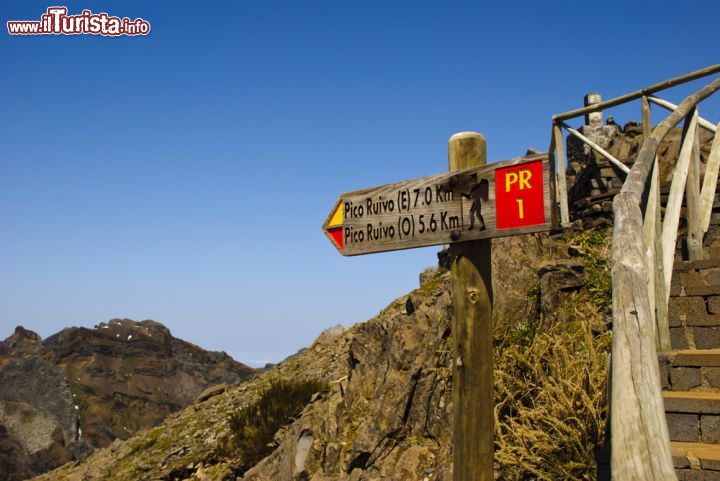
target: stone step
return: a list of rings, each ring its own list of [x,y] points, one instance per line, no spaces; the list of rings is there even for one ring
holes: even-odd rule
[[[700,313],[696,315],[686,315],[680,314],[669,319],[670,326],[673,327],[687,326],[692,327],[715,327],[720,326],[720,315],[714,314]]]
[[[701,443],[720,443],[720,392],[694,391],[663,391],[663,396],[669,433],[671,441]]]
[[[709,414],[716,415],[720,414],[720,392],[712,391],[663,391],[662,395],[665,403],[665,411],[668,413],[680,413]],[[720,429],[717,433],[720,434]]]
[[[720,391],[720,349],[714,350],[688,350],[667,352],[658,354],[662,386],[664,390],[677,391],[692,391],[696,390],[713,391]]]
[[[705,443],[683,442],[671,442],[671,450],[674,464],[679,481],[715,481],[720,480],[720,445]]]
[[[704,349],[720,348],[720,296],[710,296],[706,297],[696,296],[670,297],[668,309],[668,319],[670,327],[671,344],[673,349],[687,349],[691,348]],[[679,275],[687,275],[682,273]]]
[[[670,295],[675,297],[694,296],[715,296],[720,295],[720,284],[714,284],[710,285],[672,285]]]
[[[708,258],[708,259],[693,261],[676,261],[674,265],[674,270],[670,289],[672,296],[712,296],[720,294],[720,258]]]
[[[673,268],[674,271],[684,271],[695,270],[720,267],[720,258],[713,259],[706,259],[694,261],[675,261]]]
[[[670,329],[671,348],[675,350],[684,349],[714,350],[720,347],[720,327],[716,326],[710,327],[699,327],[684,325],[686,326],[672,327]],[[707,322],[707,320],[696,320],[696,322]]]
[[[671,351],[663,354],[667,359],[669,364],[671,364],[676,367],[720,367],[720,349],[697,349],[693,350],[683,350]]]

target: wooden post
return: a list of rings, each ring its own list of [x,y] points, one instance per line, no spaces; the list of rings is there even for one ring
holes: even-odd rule
[[[693,145],[692,152],[685,189],[687,202],[687,243],[688,255],[690,260],[700,260],[704,258],[703,249],[703,233],[701,223],[700,190],[700,152],[699,133],[696,128],[695,134],[691,140]],[[696,108],[696,114],[699,119],[699,115]]]
[[[658,168],[659,168],[656,157],[653,163],[652,175],[646,204],[644,208],[643,225],[643,241],[645,250],[646,262],[648,273],[648,290],[650,305],[650,311],[653,321],[653,325],[656,330],[656,337],[659,345],[659,336],[657,330],[656,317],[655,274],[656,270],[655,261],[655,220],[656,211],[655,207],[658,202],[658,182],[656,181]],[[646,96],[642,96],[642,123],[644,140],[649,138],[652,132],[649,103]]]
[[[570,224],[569,215],[568,198],[567,193],[565,147],[562,131],[558,124],[553,123],[553,134],[556,152],[556,167],[560,205],[560,222],[562,227],[568,227]]]
[[[663,258],[664,264],[665,286],[668,286],[666,295],[669,296],[676,241],[682,201],[689,170],[691,156],[694,145],[694,138],[697,125],[697,112],[694,107],[688,115],[683,127],[682,144],[679,156],[673,174],[673,178],[664,216],[662,237],[663,243]]]
[[[454,426],[453,452],[454,456],[453,481],[492,481],[494,477],[493,461],[494,443],[494,402],[493,379],[491,254],[491,240],[487,240],[454,243],[450,248],[452,261],[453,317],[452,329],[454,350],[453,386]],[[462,132],[452,136],[449,141],[449,170],[453,171],[486,164],[486,142],[483,135],[473,132]]]
[[[717,132],[720,128],[720,122],[716,129],[711,149],[709,158],[706,165],[706,169],[701,194],[701,226],[703,234],[707,232],[710,224],[711,217],[718,177],[718,170],[720,167],[720,136]]]
[[[645,209],[643,229],[643,234],[648,272],[648,290],[651,313],[655,330],[657,347],[659,351],[669,351],[671,347],[669,332],[667,298],[664,271],[662,243],[661,203],[659,188],[659,164],[655,155],[650,182],[650,188]],[[647,96],[642,96],[642,118],[644,139],[648,139],[652,132],[650,105]]]

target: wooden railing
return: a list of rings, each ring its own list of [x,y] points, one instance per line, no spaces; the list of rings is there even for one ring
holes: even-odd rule
[[[611,419],[611,473],[615,480],[675,480],[667,425],[661,391],[657,352],[671,349],[667,314],[672,271],[682,203],[686,197],[687,244],[689,260],[701,259],[703,255],[702,240],[709,227],[720,162],[720,134],[714,137],[701,189],[700,184],[700,151],[698,125],[716,134],[719,127],[699,117],[697,105],[720,88],[720,78],[688,97],[678,106],[651,96],[658,91],[720,72],[719,64],[617,98],[554,116],[550,151],[556,162],[558,201],[562,226],[570,225],[565,180],[565,155],[562,129],[579,138],[627,175],[621,190],[613,201],[614,227],[612,247],[613,324],[610,395]],[[631,169],[563,121],[637,99],[641,100],[644,142]],[[674,172],[664,216],[661,216],[659,166],[656,154],[660,142],[684,118],[682,144]],[[650,103],[669,109],[671,114],[652,130],[650,116]]]

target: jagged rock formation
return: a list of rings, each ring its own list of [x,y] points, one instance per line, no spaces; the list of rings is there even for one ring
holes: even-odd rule
[[[124,319],[102,323],[94,329],[69,328],[42,341],[36,333],[20,327],[0,345],[0,471],[2,479],[19,480],[38,474],[73,460],[84,459],[93,449],[107,446],[115,439],[126,439],[138,431],[157,425],[170,413],[175,412],[190,404],[201,391],[215,384],[236,382],[255,374],[254,370],[233,360],[224,353],[207,352],[196,346],[173,337],[165,326],[153,321],[134,322]]]
[[[253,380],[229,386],[226,391],[199,402],[179,413],[171,415],[163,425],[126,441],[116,440],[110,447],[96,452],[84,464],[69,465],[39,478],[58,480],[76,478],[126,480],[149,479],[203,479],[290,480],[297,476],[316,479],[368,479],[404,473],[447,471],[449,444],[437,442],[448,437],[452,409],[448,392],[450,347],[448,275],[437,273],[423,287],[394,302],[372,320],[344,331],[336,327],[325,332],[308,348],[278,364]],[[229,451],[230,430],[226,419],[234,410],[247,405],[257,398],[259,390],[273,378],[294,379],[319,379],[328,383],[331,391],[315,397],[297,419],[280,430],[275,436],[276,450],[248,472],[241,472],[242,454]]]
[[[344,330],[339,325],[326,331],[310,346],[249,381],[234,384],[199,397],[197,402],[180,413],[171,414],[163,424],[127,440],[116,440],[107,448],[97,451],[83,463],[72,463],[37,479],[42,480],[98,479],[117,480],[217,480],[280,481],[302,479],[317,481],[424,479],[431,481],[452,480],[452,401],[451,304],[447,271],[437,269],[423,272],[421,287],[395,301],[369,321]],[[327,392],[315,394],[303,411],[275,434],[270,455],[248,469],[244,466],[243,453],[234,449],[228,419],[233,412],[253,404],[267,385],[274,379],[319,380],[330,386]],[[532,317],[538,300],[528,295],[528,288],[542,284],[548,292],[562,288],[549,273],[557,272],[547,260],[555,257],[568,257],[565,239],[553,240],[546,235],[529,235],[517,240],[500,240],[495,246],[493,265],[497,286],[514,286],[507,294],[516,296],[499,309],[498,331],[510,330],[513,316]]]
[[[312,479],[334,480],[339,479],[411,479],[420,474],[428,475],[447,469],[449,462],[449,446],[443,442],[450,435],[451,409],[448,384],[450,369],[449,336],[450,302],[449,293],[445,286],[447,275],[440,275],[405,298],[399,299],[370,321],[354,328],[347,340],[347,365],[346,378],[337,383],[337,390],[326,398],[309,406],[301,418],[276,436],[279,448],[244,475],[243,479],[249,481],[288,479],[304,475]],[[303,450],[302,445],[310,436],[318,449]]]
[[[505,331],[508,326],[514,325],[525,320],[533,307],[533,303],[527,294],[534,289],[539,289],[542,276],[538,277],[538,269],[544,264],[548,266],[570,258],[565,243],[557,242],[547,235],[520,235],[492,239],[492,285],[493,292],[503,294],[494,296],[493,303],[493,319],[496,328]],[[545,292],[548,296],[555,287],[554,282],[546,282]]]

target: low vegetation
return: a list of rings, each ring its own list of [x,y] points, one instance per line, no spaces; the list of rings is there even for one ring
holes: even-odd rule
[[[270,381],[269,385],[261,392],[257,401],[232,413],[228,420],[231,431],[230,447],[242,456],[242,467],[247,470],[273,451],[274,447],[272,443],[275,433],[284,425],[288,424],[292,418],[298,416],[311,399],[313,394],[324,391],[328,388],[324,383],[314,380],[293,380],[278,379]]]
[[[587,301],[573,303],[574,319],[565,324],[557,323],[539,333],[524,326],[512,342],[499,345],[496,349],[495,391],[496,395],[496,460],[504,479],[572,480],[583,479],[595,479],[596,470],[595,449],[604,443],[607,415],[606,382],[607,356],[610,345],[610,334],[604,330],[604,321],[592,303]]]
[[[571,239],[571,243],[578,248],[579,257],[583,260],[585,271],[584,279],[587,292],[593,301],[604,307],[609,307],[612,302],[612,282],[610,268],[610,259],[611,237],[610,232],[594,229],[590,229],[576,234]]]
[[[568,299],[552,319],[545,320],[540,328],[539,314],[533,312],[497,341],[495,347],[495,365],[496,469],[502,480],[526,479],[541,480],[595,480],[597,474],[596,449],[604,444],[608,417],[606,386],[608,354],[611,346],[611,334],[607,327],[607,314],[611,301],[611,287],[608,257],[608,237],[605,232],[592,230],[575,235],[570,242],[580,250],[579,256],[585,264],[585,288]],[[532,288],[527,296],[537,303],[537,289]]]

